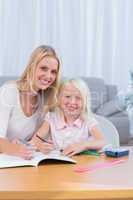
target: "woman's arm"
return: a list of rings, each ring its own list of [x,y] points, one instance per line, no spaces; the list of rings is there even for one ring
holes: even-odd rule
[[[104,137],[100,130],[99,130],[97,126],[93,126],[90,131],[91,137],[92,138],[87,140],[89,141],[85,141],[73,144],[67,147],[63,152],[65,155],[72,156],[76,154],[81,152],[82,151],[90,149],[99,150],[105,146],[105,142]]]
[[[47,140],[45,139],[48,135],[49,134],[50,126],[48,122],[46,121],[43,122],[43,123],[36,133],[35,133],[30,141],[30,145],[31,144],[36,147],[36,149],[42,152],[42,153],[46,153],[54,149],[54,147],[51,139],[47,139]]]
[[[11,114],[13,110],[14,106],[18,105],[17,104],[17,94],[16,87],[14,84],[6,83],[4,85],[0,87],[0,153],[3,153],[16,156],[19,156],[26,159],[30,159],[32,156],[32,152],[24,145],[20,143],[16,144],[13,144],[15,143],[9,141],[7,137],[7,130],[10,132],[10,130],[8,130],[9,127],[8,126],[10,122],[11,118]]]
[[[33,157],[32,153],[32,149],[31,151],[27,146],[26,148],[26,145],[19,143],[15,143],[11,142],[7,139],[3,138],[0,138],[0,153],[4,153],[10,155],[17,156],[21,157],[25,159],[31,159]]]

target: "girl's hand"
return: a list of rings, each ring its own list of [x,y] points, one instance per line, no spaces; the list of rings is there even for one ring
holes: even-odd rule
[[[47,142],[44,142],[40,140],[40,139],[35,136],[33,136],[33,137],[29,142],[30,144],[36,148],[36,150],[37,150],[43,153],[49,153],[50,151],[54,149],[54,147],[53,143],[51,139],[48,139]]]
[[[39,151],[40,151],[45,154],[50,152],[51,151],[55,149],[55,148],[52,141],[49,140],[47,144],[47,142],[41,142],[40,146],[39,147]]]
[[[66,148],[63,150],[63,154],[67,156],[71,156],[70,157],[81,152],[82,151],[86,150],[86,142],[81,142],[83,143],[77,143],[70,145]]]

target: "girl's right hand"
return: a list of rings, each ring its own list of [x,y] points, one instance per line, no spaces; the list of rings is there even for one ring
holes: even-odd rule
[[[49,140],[49,143],[45,142],[43,142],[40,144],[39,151],[40,151],[45,154],[50,152],[51,151],[55,149],[54,145],[53,145],[52,141],[50,142]]]
[[[44,142],[40,140],[36,137],[32,136],[34,137],[28,142],[33,146],[35,146],[37,150],[45,154],[50,152],[51,151],[55,149],[53,144],[52,140],[49,139],[48,142]]]

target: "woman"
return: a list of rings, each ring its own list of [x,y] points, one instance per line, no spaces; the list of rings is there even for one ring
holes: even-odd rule
[[[54,98],[58,85],[60,69],[60,62],[57,56],[55,51],[52,47],[46,46],[39,46],[32,54],[29,62],[26,69],[22,75],[19,80],[6,83],[0,88],[0,152],[5,153],[10,155],[19,156],[26,159],[30,159],[32,156],[32,151],[25,145],[21,142],[14,142],[16,138],[20,141],[28,140],[32,137],[34,133],[38,128],[41,123],[43,111],[47,112],[55,102],[55,98]],[[50,151],[53,147],[51,142],[42,145],[43,151]]]

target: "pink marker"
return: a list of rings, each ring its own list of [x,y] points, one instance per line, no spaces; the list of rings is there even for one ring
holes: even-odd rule
[[[123,159],[119,160],[114,160],[110,162],[102,163],[96,165],[91,167],[77,167],[73,170],[78,173],[92,172],[98,169],[105,168],[107,168],[115,165],[120,164],[126,161],[127,160],[121,160]]]

